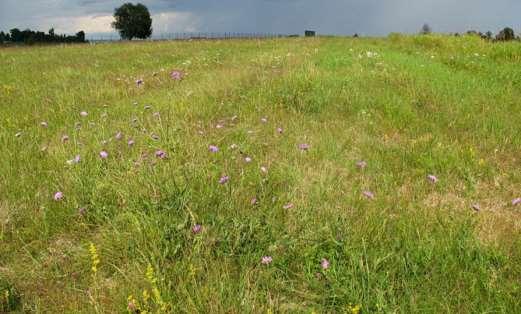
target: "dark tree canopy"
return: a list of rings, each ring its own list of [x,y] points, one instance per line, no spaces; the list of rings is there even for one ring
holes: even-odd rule
[[[420,32],[420,34],[425,34],[423,35],[430,34],[432,31],[431,27],[428,24],[424,24],[421,29]]]
[[[505,27],[496,37],[496,40],[503,41],[510,41],[515,39],[515,34],[513,29],[509,27]]]
[[[115,9],[114,16],[115,20],[112,24],[112,27],[117,30],[122,38],[130,40],[134,38],[145,39],[151,36],[152,32],[152,20],[148,8],[142,4],[139,3],[135,5],[131,3],[125,3],[120,7]]]
[[[27,44],[44,43],[85,43],[85,33],[82,31],[78,32],[75,36],[67,35],[62,35],[56,34],[53,28],[49,29],[48,35],[40,31],[35,31],[28,29],[21,31],[18,28],[10,29],[10,33],[0,32],[0,44],[5,43]]]

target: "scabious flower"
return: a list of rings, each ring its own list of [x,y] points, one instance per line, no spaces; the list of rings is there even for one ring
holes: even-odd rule
[[[213,145],[209,145],[209,148],[208,148],[210,152],[215,153],[219,151],[219,148],[217,146]]]
[[[253,197],[250,202],[251,205],[256,205],[258,202],[257,198],[255,197]]]
[[[199,224],[195,224],[192,228],[192,232],[193,234],[197,234],[201,232],[202,230],[202,226]]]
[[[73,159],[69,160],[67,160],[67,164],[71,165],[74,164],[79,163],[81,159],[80,155],[76,155]]]
[[[366,162],[362,160],[357,162],[356,161],[356,165],[359,169],[363,169],[367,166],[367,162]]]
[[[108,154],[109,156],[108,152],[107,152],[103,150],[99,153],[100,158],[104,159],[108,158]]]
[[[219,183],[222,184],[224,184],[228,182],[229,180],[229,176],[225,175],[226,176],[222,176],[219,180]]]
[[[330,267],[330,262],[325,258],[324,257],[321,261],[320,266],[321,264],[322,269],[326,270],[327,269]]]
[[[63,135],[61,139],[62,143],[64,143],[68,141],[69,140],[69,136],[67,135]]]
[[[277,127],[277,129],[276,129],[279,134],[282,134],[283,133],[283,129],[281,127]]]
[[[62,192],[60,191],[59,191],[55,193],[54,196],[54,200],[56,201],[60,201],[62,200],[64,196]]]
[[[183,79],[184,75],[184,73],[182,71],[178,70],[174,70],[170,73],[170,77],[174,80],[175,80],[179,81]]]
[[[144,84],[144,83],[143,79],[138,79],[134,82],[136,82],[136,84],[138,87]]]
[[[370,199],[374,199],[375,196],[373,195],[375,194],[370,191],[363,191],[363,193],[362,193],[366,198]]]
[[[247,156],[244,158],[244,160],[246,163],[250,163],[252,160],[252,158]]]
[[[516,199],[512,200],[512,205],[515,206],[521,204],[521,198],[514,198]]]
[[[88,115],[89,114],[85,111],[81,111],[80,114],[81,117],[87,117]]]
[[[261,259],[261,263],[264,265],[269,265],[271,262],[272,264],[273,258],[270,256],[263,256]]]
[[[438,178],[434,175],[430,174],[427,177],[427,179],[432,183],[436,183],[438,182]]]
[[[294,204],[293,203],[289,203],[285,205],[284,204],[283,209],[287,210],[293,208],[294,206]]]
[[[127,143],[128,146],[133,146],[135,143],[133,139],[129,139]]]
[[[123,136],[122,132],[118,131],[115,136],[116,141],[117,140],[121,140],[123,137]]]
[[[161,159],[165,159],[167,156],[166,152],[162,150],[157,150],[155,153],[155,155],[156,157]]]
[[[299,146],[298,146],[300,150],[305,151],[309,150],[310,146],[310,145],[306,143],[301,143],[303,144],[299,144]]]

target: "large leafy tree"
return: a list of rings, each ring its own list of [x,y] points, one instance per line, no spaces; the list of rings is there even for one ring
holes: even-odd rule
[[[152,20],[148,8],[142,4],[139,3],[135,5],[131,3],[125,3],[120,7],[116,8],[114,14],[115,21],[112,23],[112,27],[117,30],[122,38],[125,39],[131,40],[135,38],[145,39],[151,36],[152,32]]]

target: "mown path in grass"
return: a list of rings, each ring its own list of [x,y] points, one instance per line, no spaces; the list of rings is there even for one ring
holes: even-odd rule
[[[358,312],[483,312],[517,312],[520,305],[521,233],[519,208],[511,202],[521,196],[518,153],[521,116],[517,111],[521,70],[514,66],[521,58],[519,44],[491,45],[474,38],[416,37],[392,36],[388,39],[289,39],[258,41],[207,41],[0,49],[0,115],[1,188],[0,209],[0,289],[10,289],[20,296],[0,306],[43,312],[125,312],[127,307],[160,312]],[[169,76],[174,69],[183,74],[182,81]],[[33,70],[41,63],[45,64],[40,74]]]

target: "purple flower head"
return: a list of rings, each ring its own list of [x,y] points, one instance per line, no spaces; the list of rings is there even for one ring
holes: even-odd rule
[[[39,124],[43,127],[47,127],[48,125],[48,123],[44,121],[43,121]]]
[[[133,146],[135,143],[133,139],[129,139],[127,143],[128,146]]]
[[[87,209],[84,207],[82,207],[78,209],[78,212],[80,216],[84,216],[86,213]]]
[[[438,182],[438,178],[435,176],[431,174],[430,173],[427,177],[428,180],[432,183],[436,183]]]
[[[109,155],[108,152],[107,152],[103,150],[99,153],[100,158],[104,159],[108,158]]]
[[[285,205],[284,204],[283,209],[287,210],[293,208],[294,206],[294,204],[293,203],[289,203]]]
[[[279,134],[282,134],[283,133],[283,129],[281,127],[277,127],[277,129],[276,129]]]
[[[325,258],[324,257],[321,261],[321,263],[320,263],[323,270],[325,270],[329,268],[330,266],[330,262]]]
[[[69,136],[67,135],[63,135],[61,139],[62,143],[64,143],[68,141],[69,140]]]
[[[368,163],[362,160],[357,162],[356,161],[356,165],[359,169],[363,169],[366,168],[367,164]]]
[[[213,145],[209,145],[209,148],[208,148],[210,152],[215,153],[219,151],[219,148],[217,146]]]
[[[80,114],[81,117],[87,117],[88,115],[89,114],[85,111],[81,111]]]
[[[252,160],[252,158],[247,156],[244,158],[244,160],[246,163],[250,163]]]
[[[192,232],[193,234],[197,234],[201,232],[202,230],[202,226],[199,224],[195,224],[192,228]]]
[[[161,150],[157,150],[155,153],[155,155],[157,158],[164,159],[167,157],[167,153],[165,151]]]
[[[251,205],[256,205],[258,202],[257,198],[255,197],[253,197],[250,202]]]
[[[64,196],[62,192],[59,191],[55,193],[54,196],[54,200],[56,201],[60,201],[62,200]]]
[[[121,140],[123,137],[123,136],[122,132],[118,131],[115,136],[116,141],[117,140]]]
[[[374,193],[373,193],[370,191],[363,191],[363,193],[362,193],[365,197],[369,199],[373,199],[375,198]]]
[[[144,84],[144,83],[143,79],[138,79],[134,82],[136,82],[136,84],[138,87]]]
[[[224,184],[228,182],[229,180],[229,176],[225,175],[226,176],[222,176],[219,180],[219,184]]]
[[[73,159],[69,160],[67,160],[67,164],[69,164],[70,165],[79,163],[81,159],[80,155],[76,155]]]
[[[298,144],[300,145],[298,146],[300,150],[305,151],[309,150],[310,146],[309,144],[303,143],[302,144]]]
[[[270,256],[263,256],[261,259],[261,263],[264,265],[269,265],[271,262],[272,264],[273,258]]]
[[[514,198],[516,199],[512,200],[512,205],[515,206],[521,204],[521,198]]]
[[[174,80],[176,80],[178,81],[183,79],[184,75],[182,71],[178,70],[174,70],[170,73],[170,77]]]

